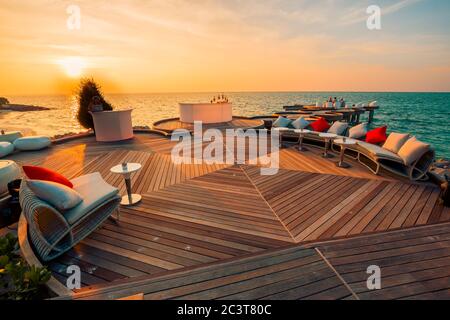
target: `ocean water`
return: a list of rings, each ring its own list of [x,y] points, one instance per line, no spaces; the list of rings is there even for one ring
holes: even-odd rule
[[[450,158],[450,93],[371,93],[317,92],[261,92],[255,93],[248,92],[244,93],[225,93],[233,104],[234,115],[250,116],[263,115],[270,115],[276,111],[282,111],[283,105],[292,105],[298,103],[308,103],[313,104],[317,101],[325,101],[329,96],[344,97],[347,102],[352,103],[378,101],[381,108],[375,112],[375,121],[372,126],[388,125],[388,131],[411,133],[419,139],[432,144],[436,151],[438,157]],[[76,121],[77,104],[73,96],[14,96],[8,98],[11,103],[42,106],[52,109],[47,111],[23,112],[16,112],[0,111],[0,129],[7,130],[21,130],[28,134],[42,134],[51,136],[71,132],[79,132],[83,130]],[[154,94],[116,94],[106,95],[106,99],[110,101],[117,109],[133,108],[133,125],[150,126],[157,120],[178,116],[178,102],[199,102],[210,101],[214,93],[172,93]]]

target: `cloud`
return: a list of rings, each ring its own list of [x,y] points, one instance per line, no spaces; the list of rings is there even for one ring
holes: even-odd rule
[[[339,19],[339,25],[351,25],[363,22],[367,19],[367,15],[366,11],[367,5],[364,7],[359,5],[354,7],[347,11],[348,13]],[[388,6],[384,6],[380,5],[381,10],[381,14],[384,16],[391,14],[422,1],[423,0],[402,0]]]

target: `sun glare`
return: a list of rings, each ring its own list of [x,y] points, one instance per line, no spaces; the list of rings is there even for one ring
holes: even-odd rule
[[[82,75],[86,65],[85,61],[82,58],[78,57],[68,57],[62,59],[58,61],[58,63],[62,68],[66,74],[68,76],[73,78],[78,77]]]

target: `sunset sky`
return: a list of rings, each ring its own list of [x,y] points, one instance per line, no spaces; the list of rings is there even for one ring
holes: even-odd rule
[[[240,91],[450,91],[450,0],[372,0],[368,1],[320,0],[126,0],[119,1],[0,0],[0,96],[12,95],[69,93],[82,76],[94,77],[101,83],[105,91],[118,93]],[[366,26],[366,8],[374,3],[382,8],[382,30],[369,31]],[[81,10],[81,30],[69,30],[66,23],[69,15],[65,10],[71,5],[78,5]]]

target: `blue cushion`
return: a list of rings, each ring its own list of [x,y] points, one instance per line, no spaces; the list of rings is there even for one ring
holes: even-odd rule
[[[280,117],[273,123],[273,127],[282,127],[286,128],[290,126],[288,125],[291,125],[292,122],[293,121],[284,117]]]
[[[49,203],[58,210],[63,211],[71,209],[79,205],[82,201],[81,195],[75,190],[64,185],[57,183],[49,181],[35,180],[27,180],[26,183],[30,190],[39,198]]]
[[[79,177],[71,180],[74,186],[74,190],[80,194],[83,200],[79,205],[74,208],[64,212],[64,215],[70,225],[72,225],[79,221],[88,213],[110,200],[118,194],[119,190],[105,182],[99,172],[94,173]]]
[[[304,129],[309,126],[310,122],[309,122],[303,118],[305,117],[301,117],[294,121],[293,121],[291,125],[296,129]]]

